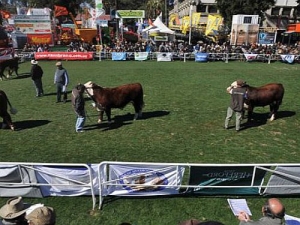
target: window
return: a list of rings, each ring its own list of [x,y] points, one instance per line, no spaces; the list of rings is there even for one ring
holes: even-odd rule
[[[246,17],[246,15],[244,18],[244,22],[242,23],[247,24],[251,24],[252,18],[253,17]]]
[[[290,8],[283,8],[282,13],[282,15],[289,16],[290,16],[291,10]]]
[[[275,15],[278,16],[280,11],[280,8],[278,7],[274,7],[276,8],[272,8],[271,13],[271,15]]]
[[[197,12],[200,12],[205,13],[206,11],[206,5],[205,5],[199,4],[201,5],[197,5]]]
[[[209,6],[208,7],[208,12],[211,13],[217,13],[217,7],[213,5]]]

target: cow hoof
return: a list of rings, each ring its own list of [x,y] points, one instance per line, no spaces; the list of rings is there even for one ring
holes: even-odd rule
[[[10,127],[12,131],[15,131],[15,127],[13,126]]]
[[[99,124],[103,121],[99,119],[97,122],[99,123],[97,124]]]
[[[275,118],[274,114],[273,114],[270,119],[270,121],[273,121]]]

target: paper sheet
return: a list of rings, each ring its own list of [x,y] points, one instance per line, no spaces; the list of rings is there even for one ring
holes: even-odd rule
[[[232,211],[235,216],[239,216],[237,215],[242,211],[246,212],[248,215],[252,216],[252,214],[249,208],[245,199],[227,199]]]

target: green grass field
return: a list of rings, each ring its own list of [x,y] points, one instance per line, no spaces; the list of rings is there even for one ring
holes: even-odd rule
[[[299,147],[300,109],[299,92],[299,78],[300,64],[291,65],[277,62],[272,64],[239,62],[211,62],[207,63],[185,62],[158,62],[154,61],[138,62],[134,61],[126,62],[102,61],[73,62],[69,61],[63,62],[63,66],[68,70],[70,77],[69,92],[77,83],[91,81],[103,86],[111,87],[133,82],[139,82],[143,85],[145,106],[142,120],[132,121],[134,110],[130,104],[123,110],[116,109],[111,112],[115,122],[110,128],[106,122],[97,126],[98,113],[90,106],[91,101],[87,101],[86,107],[88,115],[86,122],[87,131],[79,134],[75,132],[75,116],[70,102],[57,104],[53,80],[55,68],[55,61],[39,61],[44,71],[43,79],[45,96],[37,99],[32,82],[28,75],[30,68],[30,62],[20,64],[20,77],[0,82],[0,88],[8,94],[10,100],[19,112],[12,116],[18,131],[0,130],[0,154],[2,162],[76,163],[99,163],[103,161],[158,162],[189,163],[300,163]],[[218,220],[228,225],[239,224],[229,208],[225,197],[194,197],[185,198],[180,197],[166,198],[126,198],[116,199],[104,205],[102,210],[91,211],[91,197],[53,197],[42,199],[24,199],[29,202],[41,202],[56,208],[58,217],[57,224],[84,225],[102,224],[107,225],[116,225],[125,221],[137,225],[174,225],[183,220],[193,218],[204,220]],[[277,121],[267,121],[268,107],[255,109],[256,125],[237,133],[234,129],[224,130],[224,121],[230,98],[225,89],[236,79],[243,79],[253,86],[259,86],[272,82],[282,82],[286,90]],[[282,198],[288,214],[300,217],[298,209],[300,202],[298,197],[287,196]],[[266,200],[261,197],[248,197],[247,201],[255,219],[259,218],[261,207]],[[0,203],[4,204],[7,199],[2,197]]]

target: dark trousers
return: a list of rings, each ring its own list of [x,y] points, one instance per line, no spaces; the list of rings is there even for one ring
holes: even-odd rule
[[[67,94],[66,89],[63,93],[63,87],[65,85],[58,83],[56,84],[57,92],[57,101],[60,102],[61,100],[61,95],[63,94],[63,101],[66,101],[67,99]]]

